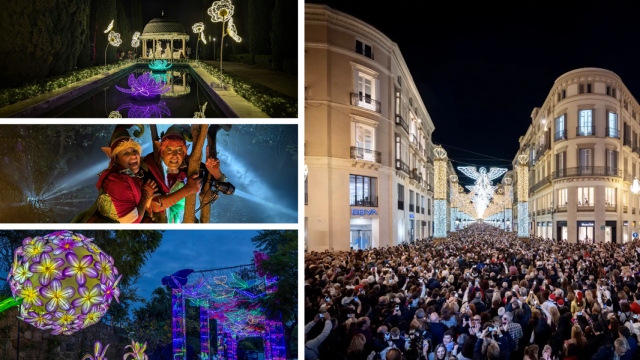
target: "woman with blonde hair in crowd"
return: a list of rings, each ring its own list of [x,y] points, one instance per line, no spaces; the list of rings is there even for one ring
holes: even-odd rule
[[[588,342],[580,326],[578,325],[573,325],[571,332],[571,339],[566,341],[565,340],[563,353],[565,357],[564,360],[575,360],[582,359],[587,346]]]
[[[349,347],[347,350],[347,354],[346,358],[352,360],[366,360],[368,356],[364,349],[366,342],[366,337],[362,334],[356,334],[353,338]]]

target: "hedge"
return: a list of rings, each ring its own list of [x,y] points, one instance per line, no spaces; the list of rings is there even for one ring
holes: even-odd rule
[[[298,104],[297,100],[282,94],[266,86],[240,77],[228,72],[223,72],[223,82],[232,86],[235,92],[272,118],[298,118],[297,108]],[[200,67],[218,80],[220,76],[219,69],[204,63],[199,63]]]
[[[298,72],[297,61],[297,59],[293,58],[295,59],[284,59],[283,62],[283,68],[284,72],[289,74],[292,75],[297,76]]]
[[[121,66],[126,63],[134,64],[134,60],[124,60],[114,64],[110,64],[106,66],[97,66],[70,72],[62,75],[46,78],[33,84],[24,86],[17,88],[12,88],[0,90],[0,108],[46,93],[91,77],[102,73],[107,70],[111,70]]]
[[[262,68],[272,70],[272,66],[271,62],[272,60],[272,56],[270,55],[256,55],[255,58],[255,64],[260,68]]]

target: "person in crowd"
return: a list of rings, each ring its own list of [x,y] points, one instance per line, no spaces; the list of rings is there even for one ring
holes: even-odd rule
[[[488,224],[476,223],[449,235],[447,240],[436,243],[431,239],[422,239],[394,246],[344,251],[306,252],[305,257],[305,319],[312,319],[305,327],[305,359],[312,359],[424,360],[439,359],[561,360],[566,359],[633,359],[640,355],[637,350],[640,331],[640,292],[637,285],[640,273],[640,239],[624,244],[596,244],[572,243],[531,236],[524,241],[511,232],[505,232]]]

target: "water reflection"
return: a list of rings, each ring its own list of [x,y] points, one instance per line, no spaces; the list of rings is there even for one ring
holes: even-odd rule
[[[129,108],[128,115],[129,118],[163,118],[163,113],[169,116],[172,116],[169,109],[164,101],[160,101],[158,104],[154,104],[145,106],[141,106],[130,103],[126,103],[118,108],[117,111],[124,109]]]

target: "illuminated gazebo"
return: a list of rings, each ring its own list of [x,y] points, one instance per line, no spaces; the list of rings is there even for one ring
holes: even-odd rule
[[[189,35],[185,31],[184,27],[176,19],[169,17],[164,17],[164,10],[161,17],[152,19],[145,27],[140,39],[142,42],[142,58],[149,59],[168,59],[166,60],[180,59],[183,55],[186,59],[186,43],[189,39]],[[177,39],[181,40],[181,49],[175,50],[174,42]],[[163,47],[162,40],[167,40],[168,44]],[[149,40],[151,40],[151,46],[149,46]]]

